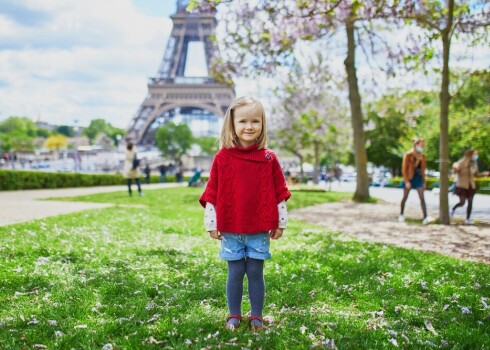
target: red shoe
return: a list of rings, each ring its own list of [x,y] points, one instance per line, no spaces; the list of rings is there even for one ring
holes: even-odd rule
[[[238,329],[240,327],[241,319],[242,321],[242,317],[241,315],[231,314],[227,319],[225,324],[226,328],[233,331],[234,330]],[[228,321],[233,318],[238,319],[240,322],[237,324],[229,323]]]
[[[264,322],[263,318],[258,316],[251,316],[249,317],[248,318],[249,326],[252,331],[263,331],[264,329],[264,325],[263,327]],[[252,325],[251,321],[256,320],[261,321],[262,325]]]

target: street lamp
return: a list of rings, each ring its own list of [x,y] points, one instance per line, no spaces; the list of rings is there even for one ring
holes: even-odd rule
[[[120,144],[120,143],[122,139],[122,135],[118,134],[116,136],[116,150],[119,151],[120,147],[119,148]]]

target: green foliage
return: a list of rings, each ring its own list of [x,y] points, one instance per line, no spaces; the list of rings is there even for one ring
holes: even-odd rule
[[[384,96],[375,103],[368,105],[367,121],[374,126],[366,132],[368,143],[368,159],[378,166],[384,166],[399,172],[404,153],[412,148],[412,138],[434,139],[438,143],[438,130],[437,126],[438,110],[438,101],[437,96],[434,92],[420,91],[415,90],[406,92],[402,94],[396,93]],[[438,147],[428,141],[425,147],[430,169],[437,168]],[[436,139],[432,135],[437,135]]]
[[[54,173],[30,171],[0,170],[0,191],[15,190],[37,189],[54,188],[85,187],[96,186],[123,185],[127,182],[121,175],[103,175],[72,173]]]
[[[384,96],[375,103],[368,105],[368,123],[372,124],[373,128],[367,132],[369,160],[376,165],[381,165],[394,169],[400,169],[403,154],[412,147],[411,140],[416,137],[425,139],[426,145],[425,151],[429,169],[437,169],[439,165],[439,99],[435,91],[409,91],[402,94],[398,93]],[[488,103],[490,99],[490,71],[475,71],[464,81],[460,81],[461,88],[451,101],[449,119],[449,151],[451,164],[462,157],[466,149],[473,148],[479,151],[479,165],[481,170],[490,169],[490,154],[487,150],[490,143],[490,117]]]
[[[37,128],[34,122],[28,118],[24,117],[9,117],[0,123],[0,133],[7,134],[16,132],[30,137],[35,137]]]
[[[38,137],[45,138],[49,137],[51,134],[51,133],[48,129],[44,128],[39,128],[36,130],[36,134]]]
[[[282,239],[271,242],[272,259],[265,263],[265,277],[267,288],[265,315],[273,321],[266,332],[253,333],[244,325],[236,332],[228,332],[222,327],[227,316],[225,292],[226,264],[218,258],[219,244],[204,231],[202,220],[203,210],[196,201],[202,189],[176,188],[146,192],[144,197],[129,197],[125,191],[84,197],[76,200],[116,203],[116,207],[66,215],[0,228],[0,279],[2,283],[0,290],[0,342],[5,349],[57,348],[68,349],[102,348],[108,343],[115,349],[259,349],[299,349],[328,348],[332,339],[338,349],[394,349],[392,341],[396,340],[400,348],[485,349],[490,340],[490,327],[487,321],[490,269],[487,265],[462,261],[437,254],[354,241],[342,235],[292,219]],[[312,194],[295,192],[289,203],[294,207]],[[249,311],[248,299],[244,298],[244,313]],[[429,331],[428,324],[434,327],[434,332]]]
[[[200,146],[201,150],[202,155],[213,155],[217,153],[218,152],[219,140],[215,137],[199,137],[194,139],[194,143]]]
[[[59,125],[55,130],[56,133],[64,135],[68,137],[72,137],[75,136],[74,129],[72,126],[64,125]]]
[[[105,119],[100,118],[98,119],[92,119],[88,127],[83,129],[82,134],[89,138],[91,145],[94,142],[98,134],[104,133],[110,137],[116,144],[117,142],[117,135],[125,136],[126,132],[122,129],[114,127],[109,123],[105,121]]]
[[[181,158],[191,147],[194,142],[194,138],[192,132],[187,124],[176,124],[172,122],[166,123],[157,130],[155,137],[158,149],[159,149],[164,157],[168,157],[180,163]]]
[[[11,151],[15,152],[19,151],[28,152],[33,150],[33,143],[34,139],[37,135],[37,127],[33,121],[25,117],[9,117],[0,123],[0,149],[5,152],[9,152]]]
[[[55,188],[86,187],[99,186],[126,185],[126,180],[119,174],[110,175],[106,174],[91,174],[69,173],[57,173],[33,171],[0,170],[0,191],[36,189]],[[161,178],[155,174],[150,177],[150,183],[159,183]],[[166,182],[175,182],[175,178],[167,175]],[[184,177],[184,181],[188,181],[189,177]],[[208,179],[203,176],[203,180]]]
[[[475,182],[477,193],[488,194],[490,189],[490,176],[485,178],[475,178]],[[392,177],[385,185],[385,187],[400,187],[403,181],[403,177]],[[426,185],[428,190],[439,187],[439,179],[431,177],[427,177],[426,180]],[[453,179],[451,179],[451,183],[454,183]]]
[[[479,163],[480,169],[490,169],[490,151],[488,147],[490,144],[490,110],[488,102],[490,101],[490,71],[486,70],[474,72],[464,83],[462,87],[456,94],[452,100],[450,112],[450,122],[449,137],[451,141],[450,146],[450,158],[452,162],[456,161],[462,157],[466,149],[471,148],[476,149],[479,153]]]

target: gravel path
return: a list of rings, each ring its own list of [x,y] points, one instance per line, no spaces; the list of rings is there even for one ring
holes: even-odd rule
[[[340,232],[364,241],[383,243],[406,248],[435,252],[459,258],[490,264],[490,225],[484,222],[473,226],[464,225],[456,223],[449,226],[432,224],[428,225],[421,225],[421,214],[419,208],[411,207],[406,208],[406,217],[416,219],[416,222],[402,223],[397,222],[399,206],[384,202],[373,204],[361,204],[348,201],[336,203],[328,203],[294,210],[290,211],[290,217],[323,226],[332,231]],[[430,216],[437,217],[437,212],[432,212]]]

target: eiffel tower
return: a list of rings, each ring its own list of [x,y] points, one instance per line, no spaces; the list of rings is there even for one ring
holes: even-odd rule
[[[212,39],[215,35],[217,22],[215,11],[188,13],[186,9],[188,0],[177,0],[177,11],[171,18],[173,22],[173,26],[157,76],[149,79],[147,96],[132,119],[127,132],[127,138],[137,144],[150,147],[155,145],[155,131],[167,121],[172,120],[197,125],[200,136],[219,135],[218,118],[223,117],[227,108],[235,97],[234,87],[217,82],[209,74],[213,58],[219,55],[219,50],[216,42]],[[196,128],[191,126],[192,131],[196,134]],[[195,53],[192,58],[188,53]]]

